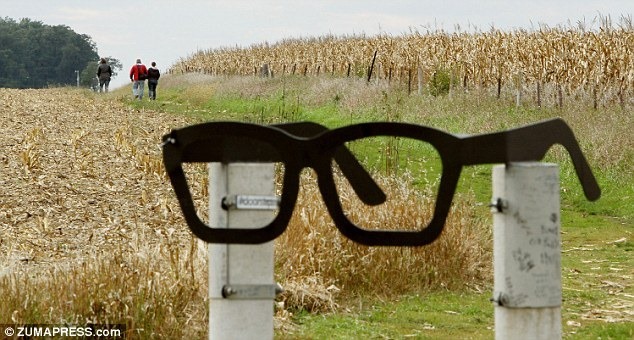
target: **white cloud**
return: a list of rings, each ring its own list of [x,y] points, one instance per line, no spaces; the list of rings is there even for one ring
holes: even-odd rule
[[[62,22],[68,22],[89,21],[94,20],[100,17],[101,12],[96,9],[87,9],[72,7],[63,7],[52,13],[52,17]]]

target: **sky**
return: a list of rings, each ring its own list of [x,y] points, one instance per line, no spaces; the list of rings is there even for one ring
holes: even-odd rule
[[[598,17],[610,17],[615,24],[623,17],[634,18],[634,0],[522,0],[518,1],[488,0],[469,1],[465,0],[364,0],[304,1],[300,0],[260,1],[232,0],[165,0],[143,1],[118,0],[98,1],[72,0],[0,0],[0,17],[15,19],[28,18],[49,25],[66,25],[77,33],[89,35],[96,44],[100,57],[111,56],[122,61],[123,69],[111,83],[112,88],[131,84],[127,73],[138,57],[147,65],[153,60],[163,72],[180,59],[189,57],[197,51],[236,46],[245,47],[264,42],[271,43],[288,38],[316,37],[325,35],[380,34],[402,35],[413,29],[424,31],[428,28],[441,28],[447,31],[455,31],[457,27],[464,31],[486,31],[493,27],[504,30],[522,29],[535,29],[541,26],[575,25],[579,22],[585,22],[587,27],[598,27]]]

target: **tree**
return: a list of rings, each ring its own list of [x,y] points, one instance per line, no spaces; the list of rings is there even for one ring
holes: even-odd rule
[[[28,19],[22,19],[18,22],[9,18],[0,19],[0,87],[25,88],[39,88],[60,85],[76,85],[76,71],[85,69],[87,64],[95,62],[98,58],[96,47],[90,36],[76,33],[67,26],[62,25],[52,26],[46,25],[41,22]]]
[[[109,57],[105,57],[106,61],[110,64],[111,67],[113,72],[113,78],[117,76],[118,75],[118,71],[121,71],[123,68],[123,66],[121,62],[117,59],[112,57],[113,56],[107,56]]]

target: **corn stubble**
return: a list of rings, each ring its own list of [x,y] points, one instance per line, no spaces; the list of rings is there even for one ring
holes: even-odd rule
[[[205,333],[206,261],[198,249],[198,244],[184,226],[163,170],[159,146],[160,136],[171,128],[186,125],[183,120],[156,113],[132,111],[115,101],[102,99],[84,91],[67,89],[23,90],[0,89],[1,132],[4,137],[1,163],[0,240],[0,323],[97,324],[126,324],[130,335],[177,338]]]

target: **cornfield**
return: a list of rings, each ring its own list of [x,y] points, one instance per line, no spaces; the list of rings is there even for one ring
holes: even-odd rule
[[[400,36],[382,35],[370,37],[364,36],[329,36],[299,39],[287,39],[273,44],[263,43],[246,47],[218,48],[200,51],[174,64],[169,72],[176,73],[199,72],[215,75],[287,75],[292,74],[310,76],[328,74],[340,77],[359,76],[406,84],[411,92],[413,87],[421,87],[432,80],[439,70],[450,73],[451,88],[465,91],[486,89],[497,92],[498,98],[503,87],[511,88],[513,92],[532,90],[539,105],[546,89],[551,89],[561,101],[563,95],[584,95],[594,99],[595,109],[599,101],[618,101],[623,107],[634,90],[634,27],[631,17],[622,17],[619,25],[613,25],[609,18],[602,18],[599,29],[589,29],[581,22],[575,27],[541,27],[536,30],[517,29],[507,32],[497,29],[469,33],[460,31],[452,33],[441,30],[414,31]]]

